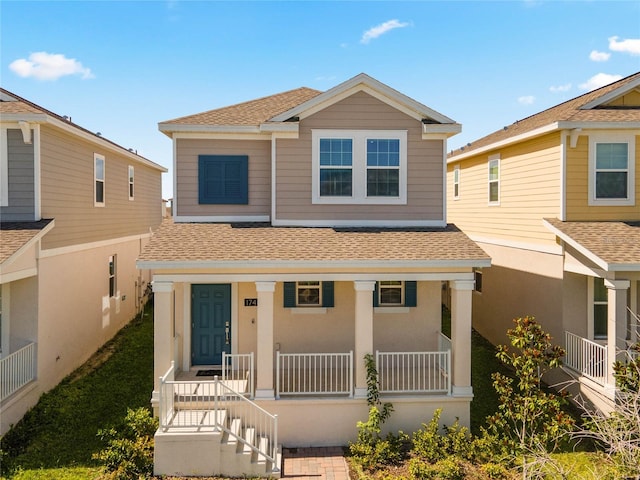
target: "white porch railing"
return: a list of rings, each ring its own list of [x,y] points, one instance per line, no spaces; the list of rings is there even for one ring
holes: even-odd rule
[[[301,395],[353,395],[353,352],[345,353],[282,353],[278,351],[276,358],[276,399],[282,394]]]
[[[566,355],[564,361],[565,366],[589,378],[600,385],[605,386],[607,378],[607,347],[586,339],[565,330],[565,341]]]
[[[31,343],[0,360],[0,401],[4,400],[24,386],[36,378],[37,365],[36,364],[36,343]]]
[[[164,376],[160,377],[159,426],[163,431],[172,430],[186,430],[190,432],[207,431],[223,431],[227,433],[247,448],[257,453],[259,457],[277,466],[278,424],[277,415],[271,414],[247,398],[241,393],[234,390],[216,376],[213,381],[174,381],[174,362]]]
[[[451,389],[450,360],[450,350],[437,352],[376,352],[376,359],[381,393],[450,393]]]
[[[246,382],[246,386],[245,390],[249,395],[252,400],[254,397],[254,356],[253,352],[246,354],[228,354],[224,352],[222,354],[222,380],[225,382],[229,381],[234,382]]]

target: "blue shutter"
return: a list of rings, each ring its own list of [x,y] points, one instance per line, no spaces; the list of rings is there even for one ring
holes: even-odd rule
[[[289,308],[296,307],[296,282],[284,282],[284,307]]]
[[[409,307],[417,307],[417,281],[405,281],[404,283],[405,291],[405,295],[404,306]]]
[[[248,156],[244,155],[198,155],[198,198],[200,204],[248,204]]]
[[[373,305],[374,307],[378,307],[379,305],[379,282],[376,281],[375,284],[373,295]]]
[[[334,281],[325,281],[321,282],[322,294],[322,307],[334,307]]]

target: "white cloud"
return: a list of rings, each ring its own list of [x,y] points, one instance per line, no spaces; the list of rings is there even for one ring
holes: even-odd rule
[[[535,101],[535,97],[530,95],[528,96],[523,96],[519,97],[517,101],[522,105],[532,105]]]
[[[368,44],[371,40],[377,38],[382,35],[394,29],[407,27],[411,24],[407,22],[401,22],[396,19],[392,19],[381,24],[373,27],[363,33],[360,43],[364,44]]]
[[[636,39],[627,39],[619,41],[617,36],[609,37],[609,49],[613,51],[620,52],[629,53],[632,55],[640,55],[640,38]]]
[[[600,52],[596,50],[593,50],[590,54],[589,58],[593,61],[598,62],[603,62],[609,60],[611,54],[606,52]]]
[[[621,79],[623,77],[620,75],[612,74],[598,73],[585,82],[579,85],[579,89],[591,91],[609,84]]]
[[[19,59],[12,62],[8,67],[16,74],[23,78],[33,77],[39,80],[56,80],[61,77],[69,75],[80,75],[82,79],[95,78],[90,69],[85,67],[75,59],[66,58],[64,54],[53,54],[45,52],[36,52],[29,55],[28,59]]]
[[[567,84],[555,86],[552,86],[548,89],[553,93],[557,93],[566,92],[570,90],[573,84],[569,83]]]

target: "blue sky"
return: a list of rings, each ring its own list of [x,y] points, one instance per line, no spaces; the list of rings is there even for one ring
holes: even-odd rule
[[[449,139],[449,151],[509,124],[622,77],[640,71],[640,1],[412,1],[340,2],[284,1],[234,2],[173,0],[167,1],[1,1],[0,6],[0,84],[5,88],[56,113],[71,116],[74,122],[172,169],[172,142],[156,129],[159,122],[304,86],[323,91],[363,72],[464,125],[462,133]],[[172,171],[163,180],[163,197],[172,197]]]

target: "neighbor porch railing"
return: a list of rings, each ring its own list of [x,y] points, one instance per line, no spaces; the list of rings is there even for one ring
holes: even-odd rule
[[[0,401],[4,400],[24,386],[36,378],[37,365],[36,364],[36,344],[32,342],[29,344],[1,359],[0,360]]]
[[[381,393],[450,393],[451,389],[450,360],[450,350],[439,352],[376,352],[376,359]]]
[[[244,381],[245,386],[244,391],[248,393],[250,398],[253,399],[255,391],[254,386],[254,356],[253,352],[245,354],[229,354],[222,352],[222,379],[227,385],[232,386]],[[237,387],[236,390],[241,391]]]
[[[160,378],[159,415],[159,428],[164,431],[172,430],[198,432],[224,431],[244,446],[245,452],[249,449],[257,453],[258,457],[277,466],[278,425],[278,416],[271,414],[238,392],[229,387],[226,382],[216,377],[211,381],[174,381],[174,362],[164,376]]]
[[[353,395],[353,352],[343,353],[282,353],[278,351],[276,357],[276,399],[283,395]]]
[[[565,366],[581,374],[602,386],[606,385],[607,375],[607,347],[586,339],[565,330],[565,343],[566,353],[564,361]]]

